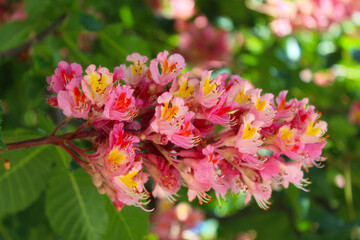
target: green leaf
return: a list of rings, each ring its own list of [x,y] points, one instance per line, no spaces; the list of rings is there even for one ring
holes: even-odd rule
[[[0,223],[0,240],[4,239],[21,240],[28,240],[51,239],[56,239],[57,235],[55,233],[51,228],[47,220],[45,213],[45,194],[41,194],[39,198],[30,206],[24,210],[12,215],[8,215],[4,217]]]
[[[2,119],[3,110],[2,107],[2,103],[0,99],[0,149],[7,149],[7,148],[5,144],[2,140],[2,127],[1,125],[3,120]]]
[[[108,215],[106,211],[105,200],[97,191],[93,185],[90,177],[84,170],[80,168],[70,172],[68,168],[70,158],[62,151],[58,149],[60,155],[63,163],[55,168],[49,180],[49,185],[46,196],[46,211],[50,224],[56,233],[66,240],[78,240],[85,239],[90,240],[101,239],[106,230],[108,222]]]
[[[148,234],[149,224],[149,213],[144,211],[139,208],[132,206],[125,206],[119,213],[110,201],[108,201],[107,211],[108,211],[110,217],[109,221],[109,225],[106,233],[104,239],[121,239],[134,240],[143,239]]]
[[[87,30],[92,31],[96,31],[94,32],[101,30],[102,26],[101,22],[93,16],[88,14],[85,14],[80,17],[80,22]]]
[[[1,26],[0,29],[0,52],[2,52],[9,49],[19,45],[25,42],[27,39],[30,32],[33,28],[32,24],[26,22],[12,21]]]
[[[26,0],[25,3],[25,8],[27,15],[28,18],[41,18],[42,16],[41,14],[47,6],[48,2],[47,0]]]
[[[234,218],[230,221],[219,221],[220,224],[219,229],[219,237],[222,237],[224,239],[235,239],[239,233],[245,233],[252,230],[253,231],[255,230],[257,235],[257,239],[296,239],[294,231],[291,227],[288,219],[285,212],[278,212],[271,210],[268,212],[256,209],[256,211],[251,214],[239,214],[239,217]]]
[[[54,158],[53,154],[54,148],[49,146],[43,146],[35,148],[18,150],[1,153],[2,158],[8,159],[10,162],[10,169],[6,170],[2,163],[0,167],[0,215],[4,213],[14,213],[27,207],[36,200],[45,187],[50,170],[51,163]]]

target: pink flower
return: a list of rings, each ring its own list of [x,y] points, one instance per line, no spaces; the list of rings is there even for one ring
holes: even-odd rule
[[[305,143],[314,143],[323,141],[322,135],[323,136],[327,130],[327,123],[321,120],[317,121],[317,120],[320,116],[319,114],[313,113],[308,117],[307,121],[304,121],[302,125],[306,126],[301,134],[300,137],[301,142]]]
[[[180,188],[181,178],[179,171],[173,166],[164,158],[153,154],[148,154],[144,157],[149,160],[149,164],[148,169],[150,173],[156,184],[153,191],[153,194],[155,197],[159,195],[166,197],[171,200],[175,200],[172,195],[176,194]]]
[[[250,7],[256,10],[270,15],[273,19],[270,26],[274,33],[280,37],[288,35],[294,31],[300,29],[308,29],[312,30],[325,31],[334,23],[339,23],[352,17],[352,14],[360,9],[360,5],[358,1],[340,0],[293,0],[295,1],[287,0],[267,0],[264,4],[251,2]]]
[[[195,113],[191,112],[187,112],[185,115],[179,131],[172,134],[173,135],[168,135],[168,139],[173,143],[182,148],[187,149],[191,148],[195,146],[199,143],[200,139],[199,133],[198,131],[191,122],[191,119],[194,117]]]
[[[98,107],[102,107],[106,102],[112,89],[113,85],[113,77],[107,68],[99,67],[97,71],[95,65],[90,65],[86,70],[87,75],[85,75],[82,81],[81,85],[84,92],[86,96],[92,103],[94,105]]]
[[[91,103],[89,99],[87,99],[84,93],[81,89],[80,85],[81,81],[81,78],[73,78],[66,86],[66,90],[60,90],[57,97],[58,107],[63,110],[64,115],[71,117],[87,119],[89,112],[91,108]]]
[[[172,18],[177,19],[186,20],[192,17],[195,13],[195,0],[170,0],[171,12]]]
[[[126,174],[114,177],[111,181],[116,192],[116,198],[124,204],[129,205],[137,205],[145,210],[142,206],[142,204],[146,204],[147,199],[149,194],[145,191],[144,184],[148,179],[148,174],[143,173],[141,172],[142,168],[140,164],[138,164]]]
[[[177,240],[184,239],[186,231],[188,232],[200,225],[204,218],[204,213],[199,209],[193,208],[187,203],[181,202],[174,206],[169,207],[165,202],[160,201],[160,207],[157,209],[162,209],[150,215],[150,220],[152,232],[161,240],[169,240],[167,239]],[[200,240],[200,236],[194,231],[192,235],[191,234],[191,239],[196,240]]]
[[[156,132],[167,135],[171,135],[180,131],[185,114],[188,112],[188,108],[185,104],[184,99],[177,97],[174,98],[172,94],[168,92],[164,92],[158,99],[158,103],[163,105],[161,106],[157,106],[155,110],[155,114],[150,126],[153,131]]]
[[[113,89],[110,94],[107,102],[106,102],[103,114],[110,120],[125,121],[132,121],[135,115],[137,114],[138,110],[135,105],[135,99],[133,95],[134,90],[129,86],[125,85],[123,86],[119,86]]]
[[[287,91],[281,91],[276,99],[276,102],[278,105],[277,111],[275,116],[274,121],[282,120],[285,121],[291,121],[294,117],[296,113],[296,108],[295,110],[296,104],[297,103],[293,101],[289,102],[286,102],[286,99]]]
[[[160,15],[169,19],[184,20],[186,20],[192,17],[195,13],[195,1],[193,0],[150,0],[150,3],[155,12]]]
[[[179,79],[174,79],[174,80],[171,87],[169,91],[171,93],[175,96],[184,98],[190,101],[193,96],[194,92],[197,90],[199,83],[198,79],[193,78],[189,78],[190,71],[185,73],[183,73]]]
[[[52,79],[64,89],[58,91],[56,97],[52,97],[48,100],[49,104],[60,107],[66,116],[89,119],[83,126],[90,123],[89,128],[97,133],[97,138],[88,138],[93,144],[93,154],[68,141],[65,146],[76,153],[78,163],[90,174],[99,193],[108,195],[119,211],[124,205],[137,205],[147,211],[143,206],[148,202],[149,194],[144,186],[151,175],[156,185],[152,190],[154,196],[167,198],[173,202],[181,184],[187,187],[187,194],[190,201],[198,198],[200,203],[212,200],[207,192],[213,189],[218,200],[225,197],[227,192],[237,193],[241,191],[247,193],[246,204],[253,197],[261,208],[268,209],[272,189],[287,188],[290,183],[304,190],[309,182],[304,179],[303,169],[315,166],[320,167],[325,158],[321,156],[326,140],[327,123],[318,119],[322,115],[315,111],[315,107],[308,104],[308,99],[293,99],[286,101],[286,91],[282,91],[275,100],[272,94],[261,94],[262,90],[254,88],[252,84],[238,76],[231,76],[227,82],[228,74],[221,74],[211,80],[211,71],[204,71],[200,81],[190,76],[190,72],[180,73],[185,63],[180,55],[173,55],[168,58],[168,51],[157,54],[157,58],[150,61],[150,68],[146,67],[147,58],[136,53],[128,56],[127,60],[134,62],[128,67],[122,65],[114,69],[114,75],[105,68],[96,69],[94,65],[88,66],[85,78],[75,77],[74,69],[79,69],[75,64],[65,67],[61,63]],[[66,75],[58,75],[64,68]],[[283,8],[284,14],[288,14],[288,10]],[[350,116],[356,120],[357,114]]]
[[[229,84],[227,92],[227,102],[232,105],[233,108],[243,108],[247,109],[250,107],[251,103],[251,99],[250,92],[249,90],[254,89],[254,87],[249,81],[245,80],[243,80],[240,76],[234,75],[230,78]]]
[[[238,150],[243,153],[254,154],[258,151],[262,143],[261,136],[259,132],[260,128],[263,124],[263,122],[260,122],[256,120],[254,115],[250,113],[249,113],[244,116],[244,117],[235,141],[235,145]]]
[[[179,54],[174,54],[169,57],[169,59],[167,59],[169,52],[165,50],[164,52],[160,52],[157,56],[157,58],[152,60],[150,64],[150,68],[151,76],[155,83],[159,84],[160,86],[164,86],[173,81],[177,78],[180,73],[185,67],[186,66],[184,58]],[[161,75],[158,68],[159,63],[162,71]]]
[[[146,75],[148,70],[148,68],[146,65],[146,63],[148,59],[146,56],[143,56],[138,53],[134,53],[128,56],[127,56],[126,60],[133,63],[128,67],[127,68],[124,64],[119,67],[118,68],[122,69],[124,73],[124,76],[120,77],[118,77],[124,80],[126,84],[128,84],[132,86],[136,86],[138,85],[145,80]]]
[[[209,108],[213,107],[217,104],[219,99],[224,92],[224,84],[226,79],[228,75],[226,74],[219,75],[214,79],[210,79],[212,72],[213,71],[204,71],[202,74],[201,79],[199,93],[197,96],[197,101],[203,106],[207,108]]]
[[[269,145],[268,149],[274,152],[279,152],[294,151],[296,148],[296,152],[299,148],[299,140],[299,134],[297,128],[293,129],[288,125],[282,125],[277,132],[277,134],[273,135],[273,137],[268,139],[267,141]]]
[[[0,25],[5,22],[17,20],[22,21],[26,20],[27,16],[27,15],[24,9],[24,1],[11,1],[4,0],[0,1]]]
[[[125,172],[129,170],[129,168],[135,160],[136,156],[134,146],[134,144],[139,142],[139,139],[135,136],[128,133],[124,133],[124,127],[123,122],[119,124],[115,125],[110,133],[109,144],[109,148],[105,158],[104,165],[108,171],[110,171],[112,175],[118,175]]]
[[[257,173],[250,169],[245,169],[242,173],[242,178],[247,187],[247,196],[245,200],[246,205],[251,199],[253,196],[255,200],[259,206],[260,207],[266,210],[269,208],[270,202],[268,202],[272,192],[272,189],[269,183],[261,182],[260,179],[259,175]]]
[[[273,97],[275,97],[271,94],[266,94],[262,96],[260,96],[261,90],[259,89],[253,89],[255,90],[251,90],[250,97],[253,104],[250,110],[250,111],[255,117],[257,121],[262,121],[263,123],[262,127],[269,127],[273,122],[276,112],[275,108],[273,104]]]
[[[77,63],[73,63],[70,65],[64,61],[60,61],[58,64],[58,68],[55,69],[55,74],[50,77],[46,78],[49,85],[48,90],[52,91],[56,93],[57,93],[62,90],[66,90],[66,87],[70,82],[73,78],[83,77],[82,76],[83,71],[81,66]]]

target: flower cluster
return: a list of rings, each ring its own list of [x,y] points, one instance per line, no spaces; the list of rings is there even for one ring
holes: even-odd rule
[[[78,161],[91,176],[100,193],[106,193],[119,210],[125,205],[137,205],[141,207],[148,202],[150,194],[144,185],[151,177],[154,183],[152,195],[156,197],[165,197],[174,201],[181,186],[187,186],[189,201],[199,198],[200,204],[211,199],[207,192],[213,189],[218,199],[225,196],[227,192],[236,193],[240,191],[247,193],[246,203],[253,197],[261,208],[267,209],[272,190],[282,187],[287,188],[290,183],[302,189],[309,183],[304,177],[302,169],[320,165],[324,159],[321,154],[326,142],[324,135],[327,130],[326,122],[319,120],[320,113],[316,112],[314,106],[308,105],[308,99],[286,101],[287,92],[283,91],[276,97],[269,93],[263,94],[248,81],[236,75],[221,74],[213,77],[212,71],[204,71],[199,79],[189,76],[189,72],[183,72],[185,61],[181,55],[177,54],[171,55],[166,51],[160,53],[147,66],[148,58],[137,53],[130,54],[127,59],[131,64],[117,66],[112,73],[106,68],[89,65],[83,74],[80,64],[60,62],[55,74],[48,78],[49,89],[57,95],[47,100],[51,105],[59,107],[67,117],[86,119],[86,124],[99,133],[93,140],[93,151],[81,149],[71,142],[66,143],[84,159]]]
[[[259,3],[254,1],[250,3],[250,7],[267,14],[273,17],[270,27],[275,34],[281,37],[291,34],[294,30],[301,29],[306,29],[322,31],[327,30],[331,24],[340,22],[350,18],[353,13],[360,10],[360,2],[351,0],[273,0],[266,0],[264,4]]]
[[[1,25],[6,22],[16,20],[25,20],[27,17],[23,6],[25,2],[21,1],[16,1],[0,0],[0,25]]]
[[[349,121],[358,125],[360,125],[360,102],[358,101],[354,101],[348,114],[348,117]]]
[[[196,11],[195,4],[195,0],[148,0],[150,5],[156,13],[157,15],[165,17],[169,19],[182,20],[187,20],[192,17],[193,17]]]
[[[182,202],[174,206],[174,205],[169,206],[169,204],[163,203],[160,204],[160,209],[150,215],[150,221],[151,223],[150,228],[153,233],[161,240],[165,240],[170,239],[177,240],[186,239],[201,240],[200,236],[193,231],[197,228],[199,228],[205,219],[205,215],[200,209],[192,208],[188,203]]]

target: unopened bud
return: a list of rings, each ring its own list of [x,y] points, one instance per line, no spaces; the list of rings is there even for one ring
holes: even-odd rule
[[[57,97],[52,97],[48,99],[47,98],[47,102],[50,106],[57,107],[58,105]]]
[[[114,202],[116,199],[116,192],[112,189],[107,186],[103,185],[104,188],[106,193],[110,199],[110,200]]]
[[[102,176],[101,174],[97,172],[98,173],[94,173],[93,178],[93,184],[97,187],[99,188],[102,184],[103,180]]]
[[[105,194],[106,190],[104,186],[103,185],[97,188],[97,189],[100,195],[101,193],[101,195]]]

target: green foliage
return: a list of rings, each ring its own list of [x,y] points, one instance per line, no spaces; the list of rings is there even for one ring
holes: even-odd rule
[[[132,240],[143,239],[147,235],[149,227],[149,222],[148,220],[149,214],[143,210],[139,208],[126,206],[119,212],[118,212],[109,200],[107,206],[107,210],[109,213],[109,223],[105,236],[104,234],[104,239],[127,239]],[[117,227],[121,225],[123,227]]]
[[[291,223],[284,212],[280,212],[272,211],[266,213],[259,211],[254,211],[254,213],[250,215],[245,215],[234,218],[229,221],[220,221],[219,234],[227,239],[233,239],[237,236],[235,234],[239,232],[245,232],[256,229],[257,238],[260,239],[292,239],[297,239],[292,229]],[[276,223],[273,223],[274,219],[276,219]],[[236,232],[231,229],[236,229]]]
[[[35,19],[39,17],[44,11],[49,3],[49,1],[47,0],[26,0],[25,3],[25,9],[27,16],[28,19]]]
[[[33,27],[31,23],[25,22],[18,22],[14,21],[16,22],[10,22],[5,24],[0,27],[0,52],[2,52],[11,48],[19,45],[25,42],[29,34]]]
[[[37,199],[42,191],[45,190],[47,178],[50,172],[50,167],[55,157],[50,157],[55,148],[48,146],[41,146],[36,148],[25,149],[1,153],[2,158],[10,160],[10,169],[6,170],[2,164],[0,167],[0,216],[6,213],[14,213],[27,207]]]
[[[273,205],[267,212],[259,210],[253,200],[249,206],[244,206],[244,195],[227,197],[227,201],[221,201],[223,208],[219,208],[216,200],[202,206],[192,203],[205,211],[207,216],[217,219],[220,224],[218,235],[219,239],[235,239],[237,234],[254,229],[257,233],[257,239],[352,239],[356,239],[359,224],[360,208],[357,200],[360,196],[360,151],[359,126],[349,122],[347,116],[353,101],[360,99],[360,56],[359,25],[350,21],[333,27],[327,32],[302,31],[283,38],[277,38],[268,27],[269,17],[249,9],[245,1],[233,0],[224,1],[210,0],[196,0],[198,13],[206,15],[210,23],[231,31],[230,38],[233,43],[232,64],[218,71],[229,71],[249,80],[257,87],[276,94],[284,89],[289,90],[288,98],[309,98],[309,102],[323,113],[322,119],[327,120],[330,137],[324,155],[328,158],[323,169],[314,169],[304,174],[314,183],[307,187],[312,192],[304,192],[293,187],[281,192],[274,191],[272,198]],[[52,74],[59,61],[77,62],[84,66],[94,64],[112,68],[124,63],[127,55],[133,52],[138,52],[151,58],[164,49],[176,51],[180,38],[173,21],[157,16],[144,0],[105,1],[91,0],[78,1],[64,0],[24,0],[24,8],[28,18],[23,21],[11,21],[0,26],[0,55],[34,38],[54,23],[61,15],[66,14],[65,20],[42,39],[18,56],[11,56],[0,60],[0,94],[5,111],[4,115],[0,104],[0,149],[6,149],[6,143],[48,135],[63,118],[62,113],[49,107],[44,100],[51,95],[46,91],[46,77]],[[52,147],[45,146],[34,148],[0,153],[0,239],[106,239],[143,239],[149,227],[148,214],[139,208],[125,206],[121,212],[117,212],[107,198],[98,194],[87,173],[61,151]],[[332,67],[336,70],[336,78],[333,84],[318,86],[314,80],[314,73],[325,71]],[[300,75],[304,68],[312,72],[312,78],[302,82]],[[347,183],[343,190],[335,182],[335,176],[343,176]],[[84,49],[80,36],[94,36]],[[6,171],[3,165],[5,159],[10,160],[10,169]],[[187,70],[193,69],[191,63],[187,61]],[[182,191],[182,199],[186,200],[186,191]],[[149,234],[148,239],[157,238]],[[73,130],[68,127],[65,131]]]
[[[0,149],[7,149],[7,148],[3,141],[2,140],[2,120],[3,122],[2,117],[3,111],[2,107],[2,103],[0,99]]]
[[[50,224],[55,231],[57,233],[65,239],[72,240],[82,239],[91,240],[101,239],[106,230],[108,222],[108,216],[105,210],[105,198],[99,194],[93,185],[88,174],[80,168],[70,172],[68,168],[70,159],[64,152],[58,150],[62,162],[57,162],[58,166],[54,168],[49,181],[49,187],[46,194],[46,211]]]

